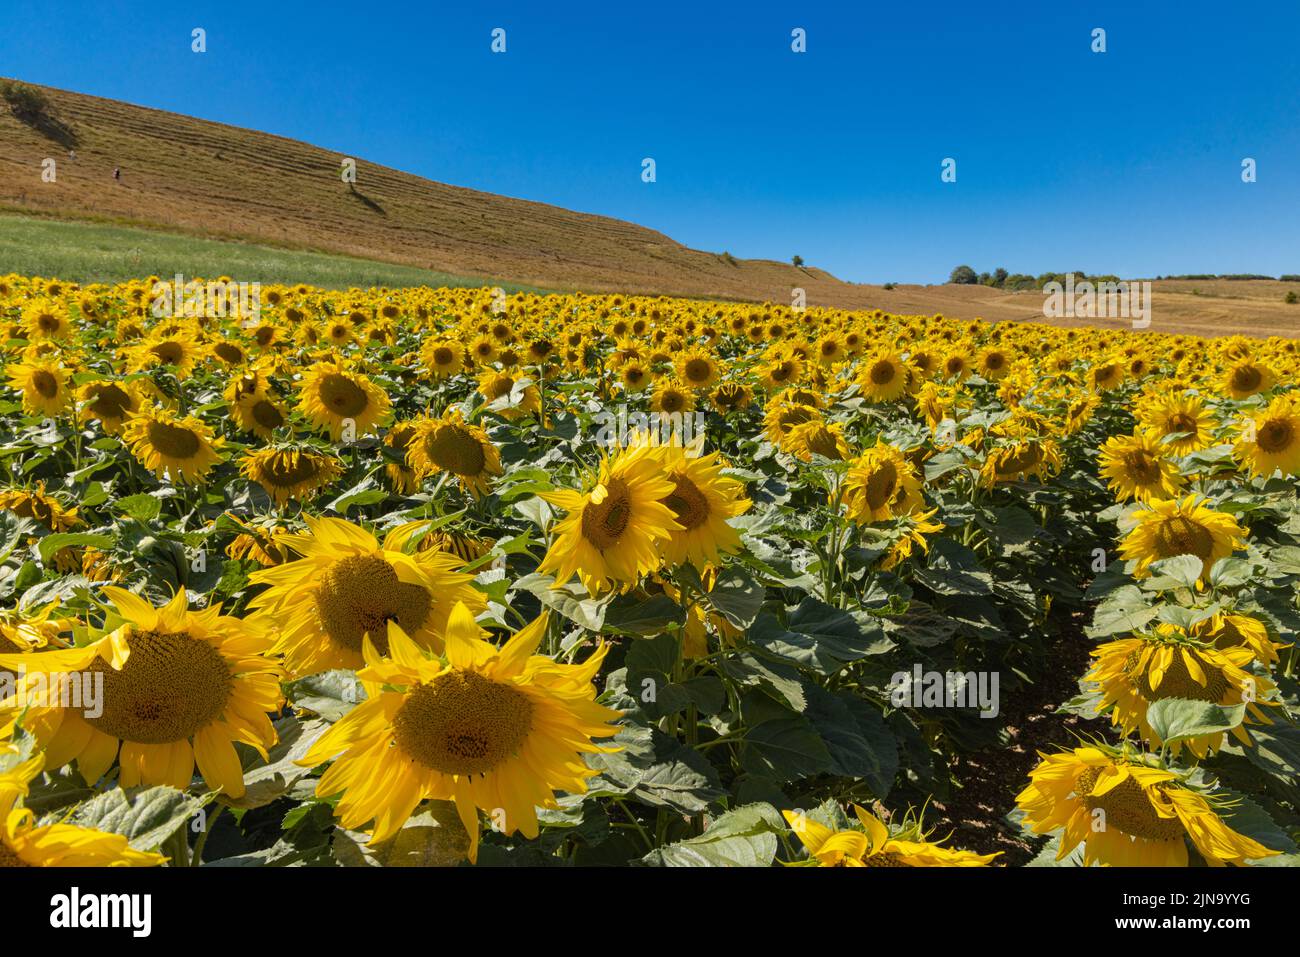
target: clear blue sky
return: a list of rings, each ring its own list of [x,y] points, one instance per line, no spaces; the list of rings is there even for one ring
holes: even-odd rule
[[[1028,0],[996,3],[648,2],[379,2],[1,0],[0,74],[293,137],[440,181],[633,220],[697,248],[782,260],[794,254],[852,281],[940,282],[955,264],[1029,272],[1075,269],[1134,277],[1187,272],[1300,272],[1300,5],[1293,0],[1256,3]],[[206,28],[208,53],[190,52],[193,27]],[[1107,29],[1107,53],[1090,52],[1092,28]],[[507,53],[490,53],[490,31],[507,30]],[[957,159],[957,183],[939,181],[944,157]],[[641,183],[641,159],[656,159],[658,182]],[[1258,183],[1241,183],[1241,160],[1258,162]],[[792,53],[790,32],[806,28],[808,53]]]

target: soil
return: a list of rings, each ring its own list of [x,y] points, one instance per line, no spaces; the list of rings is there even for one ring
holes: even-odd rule
[[[952,831],[947,846],[985,853],[1001,852],[995,863],[1006,866],[1019,866],[1033,859],[1048,837],[1034,838],[1004,818],[1015,809],[1015,796],[1028,784],[1028,773],[1039,762],[1037,752],[1073,746],[1081,735],[1105,736],[1105,722],[1086,722],[1072,714],[1056,714],[1057,707],[1079,694],[1078,680],[1090,666],[1089,653],[1095,645],[1083,634],[1084,612],[1069,620],[1047,652],[1047,659],[1057,665],[1035,683],[1003,694],[1002,708],[1010,737],[1008,745],[959,754],[948,765],[956,788],[952,800],[932,803],[926,815],[926,827],[934,826],[936,838]]]

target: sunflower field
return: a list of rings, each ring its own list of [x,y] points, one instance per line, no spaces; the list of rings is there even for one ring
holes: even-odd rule
[[[219,295],[159,308],[157,276],[109,287],[10,275],[0,279],[4,366],[0,387],[0,866],[370,866],[413,865],[889,866],[1290,865],[1300,864],[1296,651],[1300,624],[1300,363],[1296,341],[1192,336],[615,295],[505,295],[498,290],[262,288],[255,307]],[[1017,700],[1051,698],[1015,778],[977,781],[962,769],[1027,740]],[[980,821],[962,796],[985,785]]]

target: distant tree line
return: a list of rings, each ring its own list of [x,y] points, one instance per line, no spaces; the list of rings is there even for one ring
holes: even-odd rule
[[[1036,276],[1018,273],[1010,273],[1004,268],[978,273],[969,265],[960,265],[951,271],[948,282],[954,284],[981,285],[1013,291],[1039,289],[1054,281],[1064,284],[1069,273],[1061,272],[1046,272]],[[1181,275],[1155,276],[1155,279],[1196,280],[1274,280],[1273,276],[1258,274],[1187,274]],[[1073,272],[1076,283],[1086,280],[1095,284],[1103,282],[1121,282],[1120,278],[1112,274],[1095,275],[1078,270]],[[1300,274],[1284,274],[1276,278],[1281,281],[1293,282],[1300,281]]]

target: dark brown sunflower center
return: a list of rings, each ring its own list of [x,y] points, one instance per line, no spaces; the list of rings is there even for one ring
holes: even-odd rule
[[[193,458],[201,448],[199,438],[191,429],[158,421],[149,423],[148,436],[150,444],[165,457],[176,460],[187,460]]]
[[[820,425],[808,431],[805,441],[807,449],[811,453],[838,460],[841,456],[836,436],[830,429]]]
[[[441,469],[462,476],[476,476],[482,472],[486,464],[486,457],[482,444],[470,430],[460,425],[448,424],[439,427],[427,436],[424,442],[424,452],[431,461]]]
[[[47,399],[55,398],[59,391],[59,381],[53,374],[44,370],[38,370],[33,375],[31,380],[34,389],[42,396]]]
[[[886,385],[894,381],[896,377],[896,370],[894,366],[890,361],[882,360],[874,363],[871,368],[869,374],[870,379],[873,384],[880,386]]]
[[[1094,798],[1091,794],[1102,769],[1090,767],[1082,773],[1076,781],[1074,789],[1090,812],[1100,809],[1104,812],[1104,824],[1130,836],[1151,841],[1169,842],[1181,839],[1186,831],[1178,819],[1160,817],[1143,787],[1132,777],[1126,778],[1123,782],[1102,795]]]
[[[1194,435],[1198,432],[1198,423],[1193,417],[1185,413],[1175,413],[1168,418],[1168,430],[1172,433],[1190,433]]]
[[[361,414],[368,407],[368,399],[364,390],[349,376],[337,373],[329,373],[323,377],[320,383],[320,396],[325,406],[333,413],[344,418],[354,418]]]
[[[863,492],[868,505],[873,511],[884,507],[890,503],[896,491],[898,480],[897,468],[892,462],[884,461],[868,476]]]
[[[684,375],[687,380],[693,382],[700,382],[707,381],[710,377],[712,373],[712,365],[706,360],[698,358],[694,358],[687,361],[684,366]]]
[[[1140,485],[1152,484],[1160,480],[1161,475],[1158,463],[1144,451],[1133,451],[1124,456],[1125,469],[1133,482]]]
[[[449,671],[414,689],[393,719],[394,738],[399,749],[415,762],[441,773],[459,775],[486,774],[515,756],[527,741],[533,725],[533,704],[525,693],[510,685],[492,680],[474,671]]]
[[[584,505],[580,525],[582,536],[599,550],[605,550],[616,546],[630,523],[632,512],[630,490],[623,480],[614,477],[604,484],[605,496],[599,503],[590,500]]]
[[[667,390],[659,396],[659,403],[661,411],[670,413],[682,411],[686,405],[686,400],[682,393],[672,390]]]
[[[229,342],[221,342],[216,344],[213,348],[214,353],[221,359],[229,364],[236,364],[243,361],[244,356],[243,351],[239,346]]]
[[[710,517],[711,509],[707,498],[693,481],[684,475],[672,475],[675,486],[673,492],[661,502],[674,513],[676,521],[688,531],[695,529],[705,523]]]
[[[1262,450],[1269,453],[1276,453],[1285,451],[1291,448],[1295,437],[1293,427],[1287,419],[1269,419],[1257,432],[1256,439],[1258,447]]]
[[[134,631],[128,639],[130,655],[120,671],[96,657],[89,671],[104,674],[103,712],[99,718],[85,718],[93,728],[118,739],[146,744],[162,744],[185,740],[223,714],[234,687],[230,666],[213,646],[184,632],[173,633]]]
[[[284,417],[273,403],[265,399],[260,399],[251,406],[251,416],[258,426],[268,429],[280,428],[284,423]]]
[[[1213,537],[1210,531],[1200,524],[1184,516],[1173,516],[1160,522],[1155,532],[1154,539],[1159,558],[1165,558],[1188,554],[1207,560],[1213,552]]]
[[[408,635],[417,631],[428,618],[432,602],[428,591],[419,585],[400,581],[393,566],[379,556],[350,556],[333,563],[322,576],[316,594],[316,611],[321,627],[335,644],[353,652],[360,652],[366,633],[380,654],[388,654],[387,622],[395,620]]]
[[[134,404],[130,396],[126,391],[115,385],[109,384],[98,388],[95,397],[88,407],[92,414],[102,419],[123,419],[129,411],[133,409]]]
[[[18,856],[17,852],[9,846],[2,836],[0,839],[0,869],[24,867],[28,867],[33,866]]]
[[[1231,385],[1234,390],[1240,392],[1253,392],[1258,390],[1262,382],[1262,374],[1259,369],[1250,365],[1235,368],[1231,376]]]
[[[310,482],[320,475],[322,468],[322,461],[311,455],[303,454],[293,455],[278,451],[266,461],[260,471],[259,480],[279,488],[290,488],[304,482]]]
[[[1153,688],[1149,670],[1133,678],[1142,697],[1149,701],[1175,698],[1214,702],[1220,702],[1229,689],[1230,684],[1222,669],[1206,660],[1194,650],[1187,649],[1204,674],[1205,683],[1201,684],[1192,677],[1182,656],[1182,650],[1176,648],[1171,663],[1163,674],[1158,688]],[[1138,655],[1134,652],[1126,661],[1126,671],[1131,672],[1137,665]]]
[[[442,346],[433,349],[433,357],[435,365],[440,366],[450,365],[453,361],[454,357],[454,351],[448,347]]]
[[[164,364],[179,365],[184,358],[184,348],[181,344],[174,342],[162,342],[150,347],[150,353]]]
[[[893,852],[885,852],[872,855],[865,855],[861,862],[868,867],[911,867],[899,855]]]

